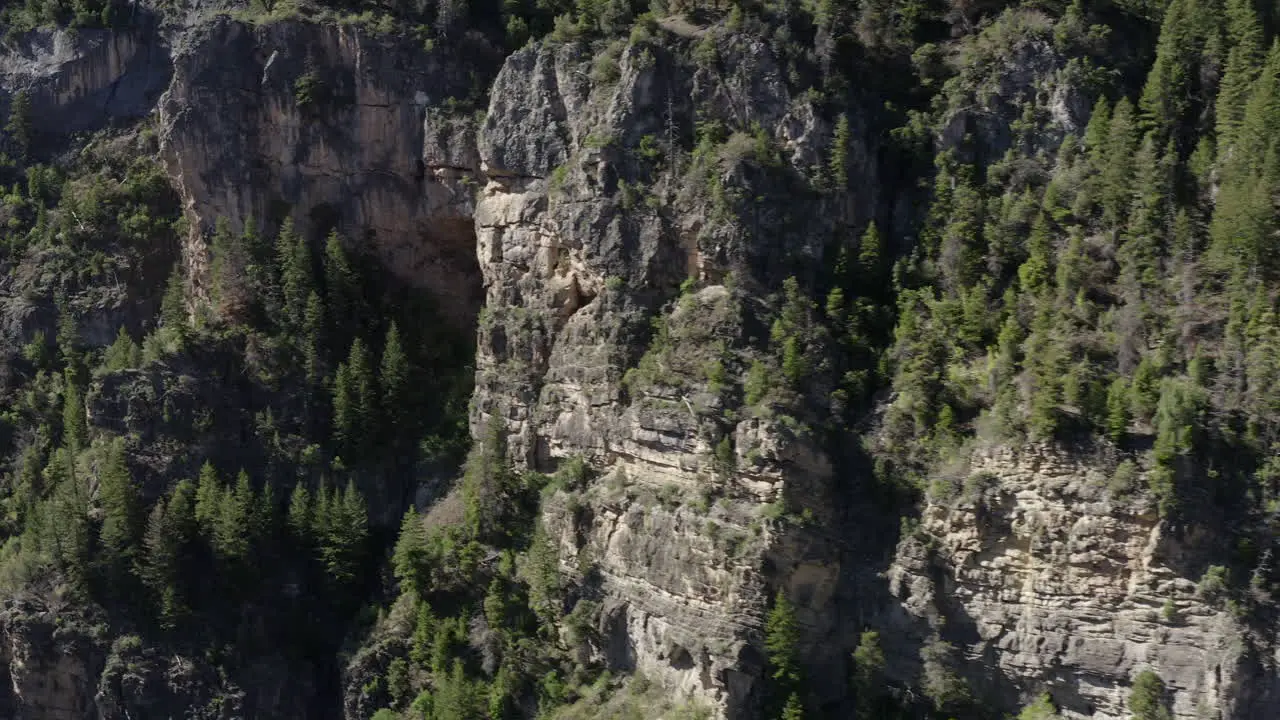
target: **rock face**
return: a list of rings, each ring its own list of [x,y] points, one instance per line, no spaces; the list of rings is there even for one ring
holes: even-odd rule
[[[460,328],[471,328],[479,301],[479,278],[473,248],[471,192],[465,181],[475,166],[473,153],[454,149],[474,147],[472,112],[465,107],[498,60],[482,46],[443,47],[428,53],[412,40],[371,37],[356,28],[287,22],[257,27],[223,18],[191,30],[174,59],[174,79],[160,104],[164,154],[185,201],[194,234],[185,255],[193,278],[204,278],[208,257],[202,238],[220,218],[238,233],[250,219],[271,233],[287,213],[314,240],[337,228],[352,246],[370,253],[402,282],[435,290],[446,316]]]
[[[1206,565],[1187,538],[1139,503],[1106,496],[1106,461],[1038,448],[993,450],[973,458],[973,492],[960,502],[931,503],[889,561],[858,545],[872,519],[851,517],[849,497],[865,490],[819,448],[813,418],[789,418],[726,378],[742,378],[763,354],[785,277],[812,289],[833,260],[830,240],[859,231],[891,201],[878,190],[877,146],[869,119],[852,113],[845,190],[817,193],[809,173],[827,164],[834,129],[811,98],[793,95],[773,53],[758,41],[662,27],[617,51],[617,62],[601,71],[587,47],[535,43],[505,59],[477,42],[427,51],[414,41],[298,22],[253,26],[223,18],[189,29],[170,56],[159,38],[132,33],[35,34],[0,62],[7,86],[27,87],[54,134],[88,129],[150,113],[158,90],[163,153],[191,223],[184,254],[198,295],[208,262],[207,235],[219,218],[238,231],[251,219],[270,230],[288,215],[314,240],[335,227],[403,281],[435,292],[453,323],[478,334],[472,432],[479,437],[498,418],[513,455],[529,468],[548,472],[575,455],[588,459],[595,477],[550,495],[542,517],[573,593],[594,631],[578,650],[618,670],[639,672],[729,718],[750,717],[759,704],[765,661],[760,647],[772,593],[783,589],[798,608],[804,653],[823,716],[840,716],[850,649],[864,627],[881,628],[894,682],[917,683],[920,645],[935,634],[961,648],[970,685],[1005,711],[1047,689],[1069,717],[1124,718],[1130,678],[1149,667],[1168,683],[1178,718],[1268,718],[1277,699],[1271,631],[1247,628],[1195,586]],[[227,697],[229,717],[254,693],[219,686],[196,665],[124,643],[106,652],[58,642],[52,627],[10,615],[2,622],[0,715],[27,718],[119,717],[150,699]],[[1078,101],[1042,78],[1064,69],[1045,43],[1024,42],[1014,71],[994,70],[1000,97],[955,115],[949,135],[977,134],[990,154],[1008,148],[1013,95],[1034,90],[1063,133],[1080,129]],[[115,374],[88,403],[92,421],[142,436],[171,394],[180,414],[220,407],[194,373],[165,369]],[[406,642],[407,618],[354,659],[372,677]],[[263,672],[261,706],[274,712],[304,698],[271,691],[288,667],[284,660]],[[810,406],[832,402],[832,372],[818,367],[804,391]],[[351,692],[349,717],[368,716],[383,698]],[[719,122],[724,135],[711,140],[699,120]],[[486,114],[477,113],[491,77]]]
[[[563,493],[550,503],[544,520],[558,543],[563,573],[580,581],[583,600],[595,603],[599,645],[588,649],[611,666],[642,673],[733,718],[747,716],[758,694],[764,659],[757,648],[773,588],[785,587],[798,602],[813,640],[832,630],[832,615],[825,612],[839,572],[833,548],[803,541],[807,531],[762,515],[765,507],[807,494],[821,508],[832,471],[828,461],[772,419],[731,419],[736,401],[709,384],[705,368],[719,354],[748,345],[753,302],[807,257],[817,262],[825,251],[820,241],[875,201],[873,189],[805,226],[804,212],[820,217],[821,201],[793,192],[788,179],[819,158],[831,132],[805,100],[791,98],[766,47],[741,41],[720,41],[712,67],[691,64],[678,41],[631,45],[620,53],[617,79],[592,82],[589,56],[575,45],[533,47],[513,54],[496,80],[479,150],[488,181],[476,204],[476,236],[487,301],[479,329],[473,429],[480,434],[495,413],[502,418],[514,453],[536,469],[549,470],[569,456],[584,455],[601,475],[581,493]],[[693,107],[708,107],[727,127],[758,127],[782,155],[781,170],[762,173],[738,144],[707,165],[689,168],[645,160],[641,148],[677,147],[692,141]],[[752,216],[714,206],[707,180],[749,186],[761,196]],[[856,176],[868,179],[875,171],[861,135],[850,148]],[[812,644],[814,667],[835,666],[822,643]],[[703,286],[670,307],[687,278]],[[722,439],[736,458],[713,457]],[[652,376],[626,371],[637,366],[661,368]],[[665,330],[650,338],[653,319],[662,318]],[[773,204],[789,197],[790,212]]]
[[[90,131],[143,117],[154,111],[157,98],[169,84],[172,67],[167,46],[148,19],[141,18],[133,28],[124,31],[80,30],[73,33],[65,30],[35,31],[20,36],[0,57],[0,73],[6,118],[13,91],[24,90],[29,95],[36,140],[55,140],[73,133]]]
[[[19,601],[9,601],[0,616],[4,630],[0,653],[0,663],[4,669],[0,691],[0,707],[6,717],[57,720],[79,720],[93,715],[94,686],[103,660],[93,641],[74,628],[61,625],[57,620],[61,613]]]
[[[1016,450],[1001,447],[975,455],[968,495],[954,504],[930,504],[925,508],[917,531],[902,539],[889,575],[890,589],[908,615],[936,629],[963,650],[974,686],[988,691],[983,697],[1004,697],[1009,708],[1047,690],[1069,718],[1128,719],[1128,681],[1141,670],[1153,670],[1168,684],[1176,717],[1263,718],[1274,712],[1275,674],[1262,668],[1269,651],[1252,645],[1252,634],[1216,601],[1197,591],[1197,581],[1205,568],[1188,537],[1180,537],[1141,502],[1107,498],[1108,473],[1105,459],[1079,457],[1035,446]]]

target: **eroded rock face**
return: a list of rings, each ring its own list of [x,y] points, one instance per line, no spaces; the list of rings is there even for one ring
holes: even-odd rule
[[[972,463],[973,490],[954,504],[930,504],[925,508],[918,531],[902,540],[888,576],[891,590],[911,617],[926,622],[883,635],[902,647],[906,638],[932,626],[962,649],[972,678],[992,698],[1004,697],[1009,706],[1048,691],[1067,716],[1122,720],[1131,716],[1127,706],[1130,679],[1145,668],[1155,671],[1167,684],[1177,718],[1264,718],[1275,712],[1265,704],[1275,695],[1275,673],[1262,670],[1267,651],[1260,657],[1247,631],[1218,603],[1197,592],[1196,582],[1204,567],[1191,549],[1198,544],[1169,528],[1146,503],[1107,497],[1108,469],[1104,459],[1074,457],[1053,449],[1033,446],[1017,450],[1001,448],[978,453]],[[905,663],[896,670],[907,675],[916,670]]]
[[[94,715],[94,686],[103,661],[100,648],[77,627],[59,622],[60,613],[35,604],[10,600],[0,615],[0,663],[4,668],[5,687],[0,688],[0,709],[7,709],[9,717],[37,720],[80,720]]]
[[[190,31],[174,60],[174,80],[160,104],[165,157],[183,196],[194,232],[185,257],[199,290],[208,259],[202,236],[221,218],[237,233],[250,218],[271,230],[289,212],[300,230],[314,237],[336,227],[353,247],[372,253],[399,281],[434,291],[446,316],[461,329],[470,329],[479,303],[479,279],[473,250],[471,174],[475,167],[472,111],[463,108],[498,60],[481,46],[447,47],[428,53],[412,40],[371,37],[356,28],[287,22],[255,27],[223,18]]]
[[[747,41],[721,40],[715,66],[697,67],[678,41],[631,45],[621,53],[616,80],[592,80],[590,56],[575,45],[537,46],[513,54],[496,80],[479,150],[488,181],[476,204],[476,235],[487,300],[479,328],[473,429],[480,434],[494,414],[501,416],[513,454],[544,472],[574,454],[585,456],[600,472],[579,494],[560,494],[548,504],[544,519],[558,549],[563,573],[577,580],[582,599],[596,604],[597,643],[583,651],[618,669],[637,671],[732,718],[754,713],[764,661],[758,647],[773,589],[783,587],[798,601],[809,638],[831,633],[836,621],[826,610],[840,571],[833,545],[811,542],[809,530],[764,517],[765,506],[803,493],[818,498],[830,490],[831,462],[770,418],[729,419],[736,403],[709,384],[705,371],[719,344],[745,345],[761,297],[801,264],[796,257],[823,258],[823,239],[875,202],[873,183],[860,183],[867,193],[824,205],[787,184],[830,143],[831,129],[804,99],[791,98],[767,47]],[[707,108],[730,128],[759,126],[781,153],[782,166],[765,174],[729,151],[709,171],[649,161],[639,149],[691,143],[695,107]],[[727,184],[749,187],[761,196],[750,218],[714,206],[705,185],[708,172]],[[863,135],[849,148],[856,176],[866,179],[875,173]],[[663,353],[653,378],[623,380],[646,352]],[[671,339],[669,351],[659,349],[650,326],[661,315]],[[737,457],[717,465],[716,444],[727,435]],[[814,666],[823,666],[834,647],[813,642]],[[687,278],[702,288],[669,308]]]
[[[91,131],[141,118],[152,112],[157,99],[169,84],[172,69],[168,46],[146,17],[139,17],[132,28],[120,31],[82,29],[72,32],[65,30],[39,30],[22,35],[0,55],[0,75],[6,116],[14,92],[24,90],[29,94],[35,140],[55,141],[73,133]]]

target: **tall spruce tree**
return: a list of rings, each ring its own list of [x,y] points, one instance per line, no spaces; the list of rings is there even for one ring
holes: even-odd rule
[[[385,430],[384,435],[395,445],[399,445],[401,439],[413,437],[413,430],[410,426],[413,415],[410,410],[415,405],[414,388],[412,381],[410,363],[403,346],[397,325],[393,320],[387,332],[380,366],[379,383],[381,390],[381,418]]]
[[[105,559],[117,581],[121,579],[122,571],[132,565],[139,541],[141,503],[132,477],[127,465],[124,439],[116,439],[109,446],[99,478],[99,494],[103,515],[100,537]]]

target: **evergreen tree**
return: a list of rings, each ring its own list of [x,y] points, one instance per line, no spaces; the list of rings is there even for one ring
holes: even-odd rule
[[[348,360],[348,368],[357,400],[357,419],[360,432],[356,433],[357,445],[362,453],[369,448],[373,434],[379,426],[378,419],[378,397],[374,367],[368,347],[361,339],[357,338],[352,344]]]
[[[1111,107],[1104,95],[1098,99],[1092,111],[1084,136],[1084,144],[1087,151],[1090,164],[1095,170],[1099,171],[1106,166],[1106,152],[1110,129]]]
[[[1124,221],[1130,202],[1134,147],[1137,140],[1132,104],[1125,98],[1118,102],[1108,125],[1108,132],[1101,174],[1100,198],[1103,209],[1103,220],[1114,227],[1120,226]]]
[[[1034,701],[1023,709],[1018,716],[1017,720],[1061,720],[1049,694],[1043,694]]]
[[[1229,166],[1224,169],[1224,174],[1240,177],[1256,176],[1262,169],[1262,165],[1274,140],[1276,130],[1280,128],[1280,38],[1272,46],[1267,56],[1266,61],[1254,83],[1244,110],[1243,118],[1236,137],[1236,150]]]
[[[207,461],[202,465],[198,480],[194,513],[195,522],[200,533],[212,542],[215,534],[222,505],[223,487],[215,469],[211,462]]]
[[[142,363],[141,349],[129,334],[126,328],[122,325],[118,330],[116,339],[103,355],[103,367],[107,372],[112,372],[139,367]]]
[[[804,716],[803,706],[798,693],[792,692],[789,696],[780,716],[780,720],[803,720]]]
[[[1243,121],[1244,111],[1250,89],[1263,63],[1263,35],[1261,25],[1250,0],[1226,0],[1226,12],[1228,21],[1229,53],[1216,104],[1216,127],[1217,143],[1221,153],[1228,156],[1235,143],[1235,135]]]
[[[339,364],[334,377],[332,406],[334,427],[334,440],[340,454],[352,459],[358,446],[361,431],[360,420],[360,403],[357,390],[353,381],[349,364],[344,362]]]
[[[287,524],[295,539],[304,546],[310,545],[314,537],[312,532],[313,524],[313,512],[311,495],[305,483],[299,481],[295,485],[290,497],[287,519]]]
[[[63,442],[73,455],[86,445],[87,435],[87,429],[86,410],[81,392],[80,381],[72,369],[68,368],[64,374],[63,423]]]
[[[879,697],[882,693],[883,683],[882,676],[885,665],[885,656],[879,640],[879,635],[874,629],[862,632],[858,645],[853,653],[854,669],[853,683],[859,717],[872,717]]]
[[[323,541],[322,554],[326,571],[339,587],[349,587],[359,579],[368,540],[367,513],[363,497],[350,481],[343,492],[331,500]]]
[[[79,596],[87,592],[90,562],[91,540],[87,514],[88,500],[85,484],[74,473],[75,454],[65,447],[55,451],[45,471],[45,485],[53,490],[45,506],[44,531],[46,535],[43,542],[46,551],[56,562],[57,569],[61,570],[72,593]]]
[[[143,541],[144,553],[139,575],[158,602],[161,624],[173,629],[189,610],[182,575],[195,525],[194,510],[194,491],[189,481],[182,481],[175,488],[168,501],[159,500],[151,511]]]
[[[797,690],[800,681],[799,650],[799,632],[794,607],[782,590],[776,594],[774,605],[767,618],[765,644],[766,654],[771,671],[769,676],[783,695]]]
[[[409,409],[415,405],[410,364],[401,342],[400,335],[396,324],[393,320],[387,332],[380,368],[379,381],[382,396],[381,403],[382,413],[380,417],[386,429],[385,436],[389,438],[412,437],[411,416]]]
[[[312,274],[312,265],[309,247],[305,239],[295,231],[292,219],[285,219],[278,236],[276,247],[277,261],[280,271],[281,313],[281,324],[285,331],[294,334],[300,332],[304,325],[308,299],[315,286]]]
[[[411,507],[404,516],[393,555],[393,571],[403,590],[412,589],[420,594],[428,587],[429,577],[427,536],[422,517]]]
[[[34,125],[29,93],[24,89],[14,93],[10,102],[8,119],[4,129],[13,143],[17,150],[17,155],[20,160],[25,160],[29,154],[34,135]]]
[[[243,245],[241,237],[233,234],[224,218],[219,218],[215,224],[211,250],[212,257],[211,270],[212,282],[211,297],[221,316],[228,318],[237,319],[246,317],[254,300],[248,274],[250,260]]]
[[[1193,59],[1197,50],[1196,31],[1191,16],[1193,0],[1172,0],[1165,12],[1157,47],[1156,57],[1148,76],[1140,101],[1143,124],[1163,138],[1182,118],[1187,109]]]
[[[242,562],[247,556],[249,549],[249,540],[247,532],[252,502],[252,491],[245,476],[243,485],[239,485],[234,489],[224,489],[220,494],[216,517],[214,519],[212,545],[216,555],[225,562],[232,565]]]
[[[160,315],[162,327],[179,338],[183,337],[186,331],[188,318],[185,299],[184,281],[179,268],[175,267],[169,277],[166,287],[166,291],[163,297]]]
[[[364,316],[361,284],[357,273],[346,253],[340,236],[334,230],[327,238],[324,258],[325,298],[331,321],[331,340],[335,349],[348,348],[360,332],[360,318]]]
[[[884,250],[883,241],[876,224],[872,222],[868,226],[861,239],[859,246],[858,264],[861,276],[866,283],[874,282],[880,277],[882,257]]]
[[[842,191],[847,188],[849,170],[848,163],[848,155],[852,140],[852,135],[847,114],[842,114],[838,119],[833,138],[829,166],[829,172],[835,188]]]
[[[110,444],[99,478],[99,493],[103,514],[100,540],[108,565],[119,568],[129,566],[134,558],[140,527],[140,503],[136,488],[126,463],[124,440],[118,438]]]
[[[304,315],[303,332],[304,365],[308,382],[318,386],[323,376],[324,307],[318,293],[312,291],[308,297]]]
[[[347,362],[339,365],[333,385],[333,408],[336,439],[345,459],[357,461],[363,459],[373,438],[377,421],[377,394],[373,368],[367,347],[358,337],[352,344]]]

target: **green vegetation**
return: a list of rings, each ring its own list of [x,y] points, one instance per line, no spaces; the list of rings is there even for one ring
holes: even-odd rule
[[[1133,720],[1170,720],[1173,716],[1167,705],[1165,698],[1165,685],[1158,675],[1149,670],[1144,670],[1134,678],[1129,701],[1129,707],[1133,714]]]
[[[699,106],[643,129],[587,127],[578,148],[595,156],[628,219],[673,219],[673,198],[687,193],[708,216],[699,220],[697,278],[647,276],[645,269],[603,280],[625,346],[609,370],[624,373],[622,403],[693,419],[705,443],[707,488],[689,494],[689,508],[711,515],[717,484],[760,462],[761,447],[735,447],[744,419],[832,450],[841,477],[876,475],[894,511],[918,501],[984,503],[995,484],[984,473],[943,473],[985,442],[1090,448],[1115,461],[1097,489],[1127,508],[1143,506],[1177,528],[1217,521],[1233,553],[1207,566],[1197,592],[1206,602],[1248,614],[1275,592],[1272,515],[1280,502],[1280,268],[1274,246],[1280,178],[1280,52],[1277,9],[1236,0],[1106,3],[738,3],[523,0],[430,3],[258,0],[236,12],[262,23],[295,16],[417,38],[427,53],[473,41],[493,54],[542,40],[591,63],[580,79],[602,91],[636,68],[728,77],[747,46],[766,48],[795,117],[820,141],[797,168],[798,143],[778,130]],[[621,682],[588,661],[602,608],[582,586],[592,558],[570,556],[540,518],[559,502],[576,515],[593,470],[575,457],[548,478],[512,464],[498,413],[473,445],[467,431],[472,345],[443,326],[429,299],[394,282],[333,226],[300,233],[280,207],[268,218],[226,218],[208,236],[209,278],[188,278],[177,251],[188,230],[148,126],[98,135],[50,158],[27,90],[9,97],[0,170],[0,248],[15,298],[30,303],[3,387],[0,584],[14,594],[38,586],[85,609],[68,623],[103,626],[118,657],[173,643],[233,679],[281,647],[290,661],[337,656],[388,622],[376,609],[399,602],[413,609],[412,639],[384,651],[361,691],[380,717],[626,716],[655,695],[639,678]],[[794,606],[779,592],[764,624],[769,717],[814,716]],[[135,23],[134,5],[114,1],[23,0],[0,10],[8,36],[43,27],[102,28]],[[938,635],[920,647],[918,688],[939,717],[977,712],[958,649]],[[882,637],[868,629],[853,651],[852,698],[861,716],[891,716]],[[311,65],[291,85],[297,107],[323,113],[342,83]],[[1163,682],[1147,671],[1135,678],[1131,707],[1138,720],[1169,718]],[[549,203],[576,202],[586,173],[573,157],[549,172]],[[779,497],[754,527],[791,531],[811,524],[816,512]],[[1052,68],[1052,87],[1011,87],[1025,68]],[[486,88],[478,75],[474,94],[448,105],[473,119]],[[1022,720],[1054,718],[1053,700],[1043,696],[1022,710]],[[435,506],[412,508],[411,493],[429,474]],[[1072,97],[1069,123],[1040,96]],[[675,485],[654,494],[670,508],[686,502]],[[827,225],[810,224],[794,210],[818,208]],[[919,526],[885,513],[910,536]]]

